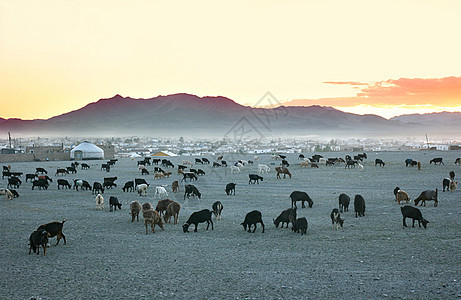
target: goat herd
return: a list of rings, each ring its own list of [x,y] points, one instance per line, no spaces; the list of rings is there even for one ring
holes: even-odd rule
[[[177,170],[178,180],[172,180],[171,192],[175,194],[184,189],[183,201],[190,198],[201,199],[202,195],[198,188],[190,182],[199,182],[199,177],[208,175],[210,177],[216,176],[215,168],[225,168],[229,165],[230,174],[239,174],[248,166],[255,164],[260,159],[257,155],[251,160],[239,160],[229,163],[220,155],[212,163],[206,158],[195,158],[194,164],[187,159],[176,165],[169,160],[147,157],[137,162],[137,170],[141,176],[150,176],[149,169],[153,169],[153,181],[169,178],[175,174],[167,169]],[[181,207],[180,203],[167,198],[169,194],[166,188],[169,184],[155,187],[154,199],[160,199],[155,207],[147,201],[142,204],[138,201],[132,201],[129,206],[132,222],[139,221],[139,214],[142,213],[146,235],[150,224],[153,233],[156,225],[163,230],[167,222],[177,224]],[[95,195],[96,209],[104,210],[104,191],[110,190],[114,191],[117,186],[117,176],[105,176],[102,182],[94,181],[92,185],[87,180],[79,179],[68,180],[63,178],[70,174],[79,174],[99,166],[85,163],[72,162],[71,166],[64,168],[57,168],[55,174],[58,190],[65,189],[90,191]],[[308,222],[305,217],[297,217],[297,202],[301,202],[301,207],[305,208],[305,202],[311,209],[314,203],[311,197],[304,191],[293,191],[290,195],[291,207],[282,211],[273,221],[275,227],[288,227],[291,222],[293,232],[307,234]],[[348,155],[344,158],[324,158],[319,154],[306,159],[301,153],[298,157],[299,163],[292,163],[291,167],[300,168],[319,168],[319,164],[326,167],[343,165],[347,169],[358,167],[358,171],[363,169],[362,161],[368,158],[365,153],[352,157]],[[66,238],[62,231],[65,220],[61,222],[53,222],[41,225],[29,237],[29,253],[33,252],[39,254],[39,247],[42,247],[45,256],[49,238],[57,236],[57,245],[62,237],[66,245]],[[220,220],[223,207],[222,201],[215,201],[210,208],[193,212],[182,227],[183,232],[189,232],[189,228],[193,223],[195,233],[199,223],[207,223],[206,229],[214,229],[213,214],[216,220]],[[0,195],[4,195],[9,200],[19,197],[18,190],[23,183],[21,179],[24,173],[9,166],[3,166],[2,180],[7,178],[8,182],[6,188],[0,189]],[[53,181],[46,169],[38,166],[34,172],[25,174],[25,182],[30,181],[32,190],[36,189],[46,191]],[[341,193],[338,198],[338,207],[333,208],[330,215],[333,230],[343,227],[344,221],[340,214],[348,211],[351,199],[346,193]],[[141,197],[146,197],[151,184],[143,178],[135,178],[124,183],[121,190],[126,193],[135,192]],[[289,170],[290,164],[284,155],[271,155],[269,164],[274,166],[277,180],[293,176]],[[419,227],[426,228],[429,221],[424,218],[420,210],[413,206],[406,205],[401,207],[403,226],[406,227],[406,217],[413,220],[412,227],[418,220]],[[265,230],[262,214],[260,210],[252,210],[246,214],[241,225],[249,232],[255,232],[258,224]],[[438,207],[438,189],[422,191],[414,201],[415,207],[419,204],[426,206],[426,201],[434,201],[434,207]],[[265,179],[260,175],[268,174],[272,168],[265,164],[258,164],[257,173],[248,173],[248,184],[258,184]],[[365,216],[366,201],[362,195],[355,194],[353,204],[356,218]],[[455,172],[451,171],[448,178],[444,178],[442,182],[443,190],[455,191],[457,186],[455,179]],[[403,202],[407,204],[411,201],[408,193],[397,187],[393,190],[395,198],[399,205]],[[117,196],[109,196],[110,211],[121,209],[122,205]],[[112,159],[101,165],[100,171],[109,172],[114,169],[118,159]],[[236,183],[231,182],[226,185],[224,190],[227,195],[235,195]],[[410,159],[405,159],[405,167],[417,166],[421,170],[421,163]],[[373,166],[385,167],[385,163],[382,159],[376,158]],[[433,158],[429,164],[443,164],[442,158]],[[211,165],[207,172],[196,166]],[[460,158],[456,158],[455,165],[460,165]],[[180,188],[180,183],[185,185]]]

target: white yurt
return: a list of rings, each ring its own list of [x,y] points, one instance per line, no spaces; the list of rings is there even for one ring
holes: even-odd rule
[[[79,160],[98,159],[104,159],[104,152],[102,149],[95,145],[91,143],[85,141],[72,149],[70,153],[70,158],[74,160]]]

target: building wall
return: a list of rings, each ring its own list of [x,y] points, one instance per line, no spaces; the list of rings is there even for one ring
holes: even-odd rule
[[[113,145],[96,145],[99,147],[104,151],[104,158],[107,159],[111,159],[115,157],[115,149]]]
[[[50,161],[61,161],[70,160],[70,153],[62,152],[57,152],[55,153],[51,153],[33,154],[29,153],[9,154],[0,154],[0,163],[17,162],[23,162],[42,161],[46,161],[47,159]]]

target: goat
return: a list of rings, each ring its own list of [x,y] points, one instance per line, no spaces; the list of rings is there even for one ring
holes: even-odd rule
[[[236,183],[228,183],[226,186],[225,191],[227,195],[232,195],[232,191],[235,196],[235,189]]]
[[[125,192],[133,192],[134,190],[134,183],[133,181],[129,181],[125,183],[122,189],[124,193]]]
[[[361,216],[365,216],[365,202],[364,198],[360,195],[355,195],[354,201],[354,205],[355,217],[357,218],[358,216],[363,217]]]
[[[306,192],[298,191],[294,191],[290,194],[291,202],[291,207],[297,208],[296,202],[299,201],[303,202],[302,203],[302,208],[305,208],[305,206],[304,202],[308,202],[309,208],[312,208],[313,204],[313,201]]]
[[[276,226],[277,229],[280,223],[282,223],[282,225],[281,227],[282,229],[285,222],[286,224],[287,229],[290,222],[291,222],[293,225],[296,219],[296,209],[290,208],[283,211],[282,212],[278,217],[273,220],[275,226]]]
[[[171,218],[173,215],[174,221],[173,225],[178,223],[179,212],[181,208],[181,206],[178,202],[172,201],[167,207],[166,211],[164,215],[164,219],[165,223],[169,223],[171,222]]]
[[[296,219],[294,224],[292,227],[292,231],[296,232],[297,233],[301,232],[301,235],[303,235],[307,233],[308,223],[306,218],[304,217],[302,218],[298,218]]]
[[[179,186],[179,182],[177,181],[173,181],[172,186],[172,190],[174,193],[179,192],[180,192]]]
[[[427,190],[422,192],[421,193],[414,201],[416,207],[421,200],[421,207],[424,203],[424,206],[426,206],[426,201],[429,201],[434,200],[434,207],[437,207],[438,205],[438,189],[434,190],[436,191],[431,190]]]
[[[406,206],[401,207],[401,211],[403,218],[403,227],[407,227],[406,223],[405,221],[407,217],[413,219],[412,226],[414,228],[415,221],[419,221],[418,222],[420,228],[422,223],[424,228],[426,229],[428,223],[430,223],[430,222],[423,218],[422,215],[421,211],[417,208],[410,206],[406,205]]]
[[[196,212],[192,213],[188,220],[187,220],[185,224],[183,224],[183,231],[184,233],[189,232],[188,229],[191,224],[194,224],[195,226],[194,232],[197,232],[198,223],[200,223],[207,222],[207,226],[206,230],[208,230],[210,224],[210,222],[212,227],[211,230],[215,229],[214,228],[213,222],[211,217],[212,213],[209,209],[203,209],[203,210]]]
[[[60,189],[60,187],[65,187],[67,189],[71,189],[71,185],[67,180],[63,179],[58,179],[57,181],[58,185],[58,189]]]
[[[196,196],[200,199],[201,199],[201,194],[197,188],[193,185],[190,184],[185,186],[185,190],[184,199],[185,199],[187,195],[187,199],[188,198],[191,196],[189,195]]]
[[[135,218],[136,218],[139,223],[139,214],[142,208],[140,203],[137,201],[132,201],[130,204],[130,213],[132,217],[132,221],[130,222],[134,222]]]
[[[56,246],[58,245],[61,238],[64,240],[64,246],[66,243],[66,238],[62,231],[63,225],[66,221],[66,219],[65,219],[61,222],[56,221],[44,224],[39,226],[37,230],[44,230],[48,233],[48,237],[52,237],[57,236],[57,241]]]
[[[249,174],[249,184],[255,184],[255,183],[259,184],[259,180],[263,181],[263,177],[260,176],[256,174]]]
[[[155,209],[161,216],[167,209],[168,205],[174,202],[173,200],[168,199],[164,199],[159,201]]]
[[[223,209],[223,206],[221,202],[219,201],[215,201],[212,206],[212,210],[215,216],[216,221],[217,220],[221,220],[221,213]]]
[[[270,169],[270,167],[264,164],[258,164],[258,174],[260,174],[269,173]]]
[[[31,254],[31,250],[38,255],[39,255],[39,250],[41,245],[43,247],[44,255],[45,257],[48,241],[48,234],[46,230],[41,229],[35,231],[30,235],[29,242],[30,247],[29,250],[29,255]]]
[[[254,233],[256,229],[257,226],[256,225],[257,223],[261,223],[262,227],[262,233],[264,233],[265,227],[262,219],[262,215],[260,211],[255,210],[246,214],[244,221],[240,224],[243,225],[245,231],[246,231],[248,226],[248,232],[250,232]],[[253,231],[251,231],[252,224],[254,227]]]
[[[146,236],[148,233],[148,223],[149,225],[150,223],[152,232],[155,233],[155,225],[158,225],[163,231],[164,229],[164,224],[158,212],[154,210],[145,210],[147,211],[143,211],[143,215],[146,231]]]
[[[147,194],[148,185],[146,184],[140,184],[136,186],[137,191],[140,196],[146,196]]]
[[[100,194],[98,194],[95,198],[96,203],[96,207],[97,209],[101,209],[101,211],[104,207],[104,199],[102,195]]]
[[[289,172],[288,168],[284,167],[276,167],[275,169],[277,174],[276,174],[278,179],[282,179],[281,178],[280,174],[283,174],[284,177],[282,178],[286,178],[286,175],[289,175],[289,178],[292,178],[292,174]]]
[[[120,209],[121,211],[122,204],[119,202],[117,197],[111,196],[110,195],[109,202],[110,206],[110,210],[111,212],[113,207],[114,207],[115,212],[118,206],[119,211]]]
[[[340,226],[342,229],[344,220],[340,218],[340,213],[338,209],[336,208],[334,208],[331,213],[330,216],[332,223],[332,229],[336,229],[337,230]]]
[[[343,193],[339,195],[339,200],[338,198],[339,204],[339,208],[341,213],[342,213],[344,209],[344,212],[348,211],[348,207],[350,202],[350,197],[347,195]]]
[[[13,193],[8,189],[3,188],[1,189],[0,190],[0,195],[1,195],[5,196],[7,200],[12,200],[14,197]]]
[[[166,190],[163,186],[158,186],[157,185],[156,190],[154,197],[156,197],[160,198],[168,196],[168,192]]]
[[[410,201],[410,198],[408,194],[404,191],[403,190],[399,190],[396,195],[396,198],[399,205],[400,205],[401,202],[404,201],[407,203]]]
[[[94,181],[92,194],[104,193],[104,188],[103,188],[101,183],[97,182],[95,182]]]

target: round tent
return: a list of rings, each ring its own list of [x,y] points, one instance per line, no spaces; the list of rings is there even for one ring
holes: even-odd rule
[[[94,159],[104,159],[104,151],[100,148],[93,144],[88,142],[83,142],[71,150],[70,154],[70,158],[73,159],[77,160]]]

